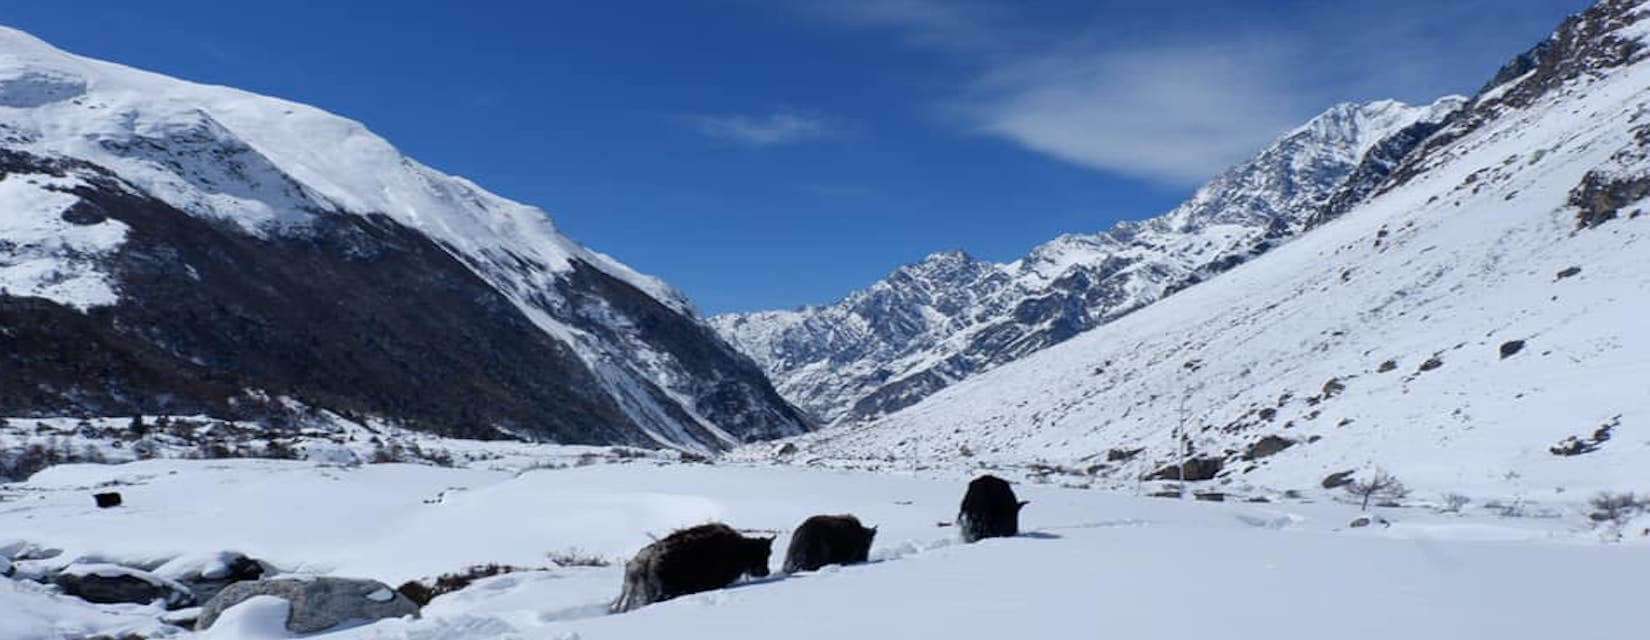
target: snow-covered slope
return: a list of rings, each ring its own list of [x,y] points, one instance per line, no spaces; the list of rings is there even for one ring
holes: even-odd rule
[[[324,574],[401,583],[499,562],[527,570],[486,578],[432,601],[418,616],[334,629],[304,638],[406,640],[742,638],[1089,638],[1097,635],[1149,639],[1195,636],[1371,639],[1414,638],[1633,638],[1644,626],[1635,612],[1650,563],[1644,536],[1633,533],[1620,544],[1603,544],[1583,513],[1563,511],[1541,518],[1504,518],[1475,504],[1453,514],[1414,506],[1378,510],[1392,525],[1350,528],[1358,507],[1324,501],[1214,504],[1025,485],[1015,491],[1027,500],[1021,536],[960,545],[954,528],[934,526],[953,518],[966,477],[929,478],[792,468],[695,465],[608,464],[524,472],[386,464],[347,468],[299,462],[154,460],[117,466],[64,465],[0,489],[0,497],[23,496],[0,513],[0,553],[16,556],[17,575],[0,579],[0,637],[15,640],[103,637],[287,638],[278,614],[263,636],[236,635],[233,612],[199,635],[157,620],[168,615],[159,605],[90,604],[26,579],[30,576],[91,563],[115,563],[152,570],[234,550],[270,564],[273,573]],[[623,581],[623,560],[670,529],[716,520],[777,537],[772,567],[779,567],[793,526],[819,513],[852,513],[878,529],[868,563],[751,580],[612,616],[605,611]],[[128,506],[97,510],[83,487],[117,484]],[[552,559],[570,550],[609,562],[608,567],[558,566]]]
[[[1544,44],[1523,57],[1393,169],[1367,200],[1271,253],[1082,336],[961,383],[871,425],[804,437],[804,449],[824,456],[1053,462],[1123,485],[1160,470],[1175,478],[1179,431],[1195,460],[1191,472],[1220,484],[1296,488],[1316,486],[1331,474],[1385,468],[1412,485],[1440,491],[1500,487],[1507,492],[1548,496],[1600,488],[1643,489],[1650,485],[1650,273],[1644,265],[1650,246],[1650,63],[1646,58],[1650,3],[1608,0],[1569,20]]]
[[[530,374],[488,392],[519,397],[521,385],[573,387],[541,395],[540,412],[586,412],[590,428],[572,429],[536,424],[526,408],[508,417],[483,410],[429,421],[429,428],[483,434],[499,430],[532,437],[617,440],[715,448],[750,438],[798,433],[806,423],[771,390],[757,370],[704,327],[687,301],[670,287],[564,237],[543,211],[490,193],[466,179],[445,175],[408,158],[358,123],[307,106],[223,87],[200,85],[65,53],[24,33],[0,27],[0,148],[8,154],[0,201],[0,290],[12,297],[118,316],[131,305],[164,305],[143,268],[171,260],[173,277],[239,277],[244,288],[276,290],[312,307],[375,294],[344,283],[327,283],[300,296],[262,273],[228,273],[235,265],[252,266],[235,249],[266,255],[306,244],[351,267],[392,254],[418,253],[422,270],[401,275],[431,288],[479,281],[488,292],[466,291],[460,297],[487,308],[497,324],[523,320],[547,339],[520,348],[544,351],[560,364],[535,382]],[[61,402],[18,401],[31,380],[14,376],[0,410],[144,409],[140,398],[96,400],[96,391],[57,389]],[[214,354],[190,352],[208,339],[156,331],[114,339],[142,339],[186,363],[211,362]],[[253,377],[245,382],[271,394],[303,395],[304,386]],[[224,273],[206,273],[190,251],[224,259]],[[353,403],[355,410],[395,415],[397,410],[382,401]],[[323,282],[343,266],[309,264],[315,280]],[[405,315],[420,313],[417,296],[402,296]],[[357,326],[360,341],[389,327]],[[464,337],[433,330],[430,339],[456,341]],[[280,324],[271,318],[239,318],[244,324]],[[256,306],[218,296],[220,307]],[[188,215],[199,223],[178,221],[162,207]],[[511,357],[503,344],[483,359]],[[308,402],[328,404],[310,384]],[[135,209],[153,209],[137,229]],[[557,394],[579,396],[579,402],[550,401]],[[387,378],[406,365],[396,363],[378,374]],[[213,324],[192,318],[191,331]],[[453,344],[452,357],[461,358],[464,345]],[[328,335],[327,344],[351,339]]]
[[[825,421],[856,422],[901,409],[955,382],[1039,350],[1124,315],[1266,251],[1300,232],[1331,196],[1344,187],[1369,150],[1416,123],[1438,123],[1460,106],[1464,99],[1452,97],[1416,108],[1392,101],[1337,105],[1304,125],[1279,137],[1256,157],[1223,173],[1174,210],[1150,220],[1123,223],[1104,233],[1062,236],[1007,264],[984,262],[957,252],[935,254],[829,306],[717,316],[710,322],[730,341],[754,357],[775,380],[782,394]]]

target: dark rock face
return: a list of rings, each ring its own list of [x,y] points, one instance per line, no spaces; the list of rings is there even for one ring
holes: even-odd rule
[[[875,528],[863,527],[858,519],[850,515],[817,515],[807,519],[793,532],[783,565],[784,572],[814,571],[828,565],[861,563],[867,561],[869,551],[876,532]]]
[[[1298,444],[1295,440],[1274,435],[1269,435],[1250,445],[1243,457],[1248,460],[1254,460],[1271,456]]]
[[[1200,457],[1185,461],[1183,465],[1170,464],[1147,476],[1146,480],[1166,480],[1205,481],[1215,478],[1224,467],[1224,460],[1220,458],[1208,457]]]
[[[1470,105],[1428,138],[1397,167],[1380,190],[1405,183],[1428,170],[1435,160],[1436,154],[1510,108],[1523,108],[1581,76],[1629,64],[1645,55],[1645,44],[1636,39],[1620,37],[1616,32],[1643,19],[1644,15],[1632,12],[1640,4],[1634,0],[1602,0],[1584,11],[1568,17],[1550,37],[1507,63],[1479,92]],[[1587,227],[1588,217],[1577,221]]]
[[[480,438],[519,437],[572,443],[658,446],[658,437],[713,449],[732,445],[711,434],[668,392],[628,371],[616,359],[596,370],[571,346],[534,325],[513,302],[429,237],[379,215],[327,214],[290,233],[253,236],[234,225],[186,214],[85,162],[0,150],[0,172],[72,174],[88,185],[74,188],[82,207],[122,222],[131,230],[106,267],[118,283],[119,303],[83,312],[42,299],[0,296],[0,415],[199,413],[229,419],[285,424],[294,416],[263,397],[285,396],[347,416],[376,415],[399,420],[409,427],[453,436]],[[596,268],[575,261],[573,272],[557,283],[568,304],[557,309],[565,322],[626,349],[663,351],[679,363],[692,409],[738,439],[752,440],[799,433],[809,427],[800,413],[781,400],[757,367],[699,323]],[[649,403],[659,412],[634,412],[623,407]]]
[[[747,538],[725,524],[707,524],[677,531],[643,549],[627,563],[625,579],[621,594],[610,607],[611,612],[619,613],[689,594],[719,589],[731,584],[743,575],[767,577],[773,538]]]
[[[103,493],[98,493],[93,496],[96,506],[100,508],[110,508],[122,505],[122,497],[120,493],[116,492],[105,492]]]
[[[969,543],[988,538],[1017,536],[1019,532],[1018,521],[1019,513],[1028,502],[1018,501],[1008,481],[986,474],[971,481],[963,499],[956,522],[964,542]]]
[[[197,630],[207,630],[227,610],[255,596],[267,595],[287,600],[291,608],[284,628],[293,633],[304,634],[321,632],[347,622],[363,622],[417,615],[420,608],[409,599],[376,580],[322,577],[288,578],[239,582],[228,586],[203,607],[196,626]]]
[[[73,565],[53,577],[52,582],[67,594],[93,603],[106,604],[118,603],[147,604],[161,600],[169,610],[192,605],[195,601],[192,595],[186,588],[143,571],[112,565],[100,565],[84,566]]]
[[[1523,350],[1525,346],[1525,340],[1513,340],[1502,343],[1498,350],[1500,358],[1505,359],[1517,354]]]
[[[1446,126],[1450,118],[1458,117],[1453,112],[1449,117],[1440,120],[1416,122],[1385,139],[1369,150],[1358,165],[1325,204],[1316,211],[1306,223],[1309,230],[1341,216],[1377,193],[1405,158],[1415,151],[1432,135]]]
[[[1583,181],[1570,193],[1569,203],[1578,209],[1576,219],[1578,229],[1592,228],[1619,217],[1623,208],[1650,197],[1650,176],[1625,177],[1611,176],[1594,170],[1583,177]]]

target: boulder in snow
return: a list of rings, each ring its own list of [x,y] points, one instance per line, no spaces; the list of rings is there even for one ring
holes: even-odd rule
[[[353,622],[369,622],[387,618],[396,618],[419,614],[419,605],[380,582],[374,580],[331,577],[305,577],[237,582],[226,587],[204,606],[197,624],[197,630],[209,629],[223,613],[241,603],[259,596],[272,596],[286,601],[290,605],[284,628],[293,633],[315,633]]]
[[[67,594],[93,603],[104,604],[124,603],[147,604],[157,601],[163,601],[167,609],[176,609],[194,604],[194,597],[190,590],[183,585],[148,572],[113,564],[90,563],[86,564],[72,564],[53,576],[52,582]]]
[[[93,497],[98,508],[109,508],[119,506],[123,503],[122,495],[118,492],[105,492],[94,494]]]
[[[191,590],[197,602],[208,602],[224,588],[233,583],[260,579],[266,572],[265,564],[234,551],[220,551],[214,553],[179,556],[155,569],[154,573],[160,577],[178,582]]]

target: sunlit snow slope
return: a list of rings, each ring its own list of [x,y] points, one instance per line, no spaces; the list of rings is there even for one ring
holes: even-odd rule
[[[26,326],[34,336],[4,332],[8,373],[0,373],[0,415],[232,412],[264,397],[289,395],[304,403],[351,412],[414,419],[421,428],[453,433],[718,448],[752,439],[799,433],[807,423],[777,396],[756,367],[717,338],[678,292],[560,234],[544,212],[419,164],[358,123],[308,106],[228,88],[201,85],[66,53],[19,31],[0,29],[0,317],[0,325]],[[104,380],[62,371],[64,366],[102,373]]]
[[[1372,198],[1273,252],[1084,335],[955,386],[871,425],[806,436],[803,448],[823,456],[1057,462],[1123,485],[1163,469],[1176,458],[1176,433],[1184,428],[1196,476],[1214,474],[1208,484],[1314,488],[1331,473],[1385,468],[1415,488],[1536,494],[1650,486],[1650,246],[1650,68],[1645,52],[1650,4],[1609,0],[1569,20],[1545,43],[1516,60],[1459,113],[1399,165]]]

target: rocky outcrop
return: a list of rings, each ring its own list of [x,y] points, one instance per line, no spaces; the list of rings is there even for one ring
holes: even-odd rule
[[[417,615],[419,606],[382,583],[372,580],[329,577],[303,577],[240,582],[230,585],[204,606],[196,626],[198,630],[208,629],[229,609],[249,599],[259,596],[272,596],[289,602],[289,612],[284,626],[288,631],[299,634],[318,633],[346,623],[364,623],[384,619]]]
[[[195,601],[192,592],[183,585],[148,572],[112,564],[72,564],[53,576],[52,582],[68,595],[101,604],[123,603],[144,604],[160,601],[170,610],[192,605]]]

